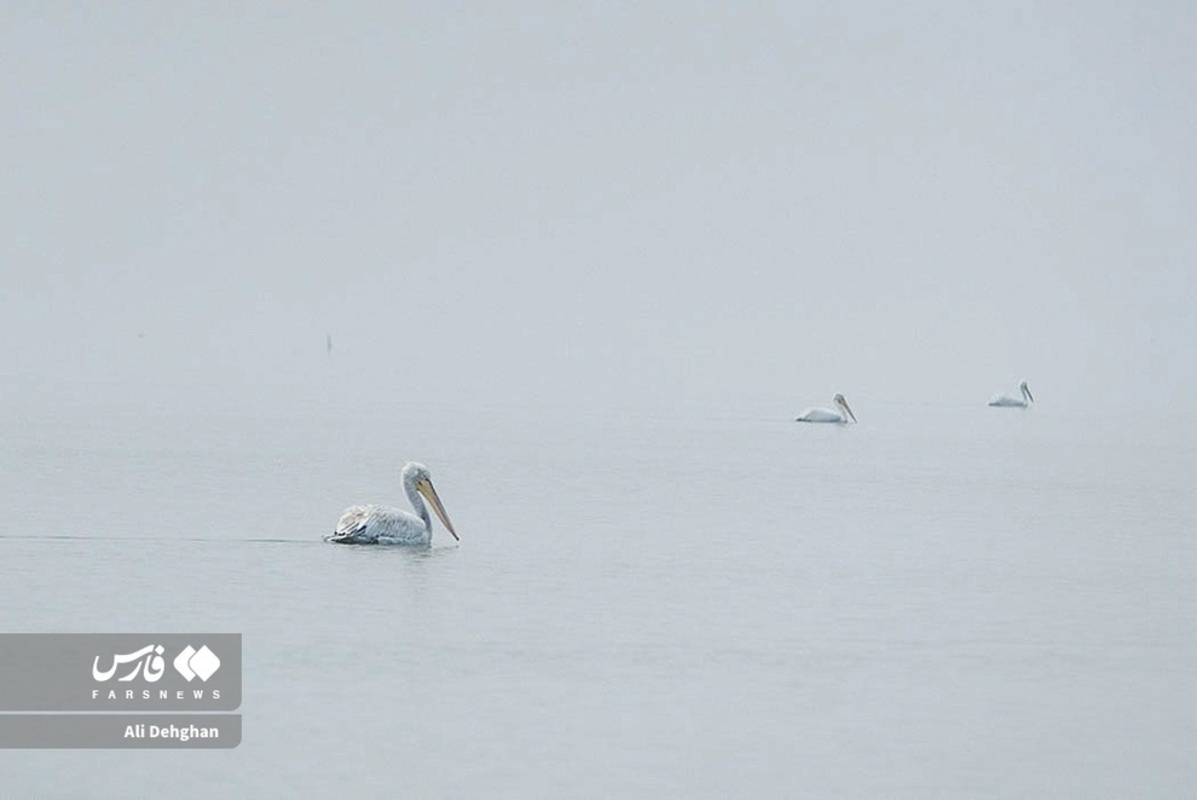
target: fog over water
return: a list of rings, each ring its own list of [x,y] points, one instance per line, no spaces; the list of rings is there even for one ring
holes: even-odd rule
[[[333,8],[266,4],[235,10],[135,2],[109,8],[13,4],[5,11],[3,91],[0,333],[6,402],[72,392],[173,403],[181,397],[277,402],[336,391],[474,403],[782,409],[844,392],[895,400],[974,401],[1026,377],[1056,402],[1122,408],[1132,402],[1177,411],[1197,386],[1190,366],[1194,196],[1193,10],[1183,4],[1102,4],[1054,10],[1022,3],[978,10],[945,3],[898,11],[883,4],[822,5],[608,4],[589,8],[350,4]],[[329,375],[325,334],[332,334],[336,367]]]

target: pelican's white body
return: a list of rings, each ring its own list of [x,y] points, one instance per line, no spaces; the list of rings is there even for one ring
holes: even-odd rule
[[[1033,402],[1033,397],[1030,392],[1027,382],[1025,380],[1019,383],[1020,397],[1015,397],[1002,394],[996,395],[991,398],[988,405],[992,407],[1007,407],[1028,408]]]
[[[807,408],[795,420],[802,422],[825,423],[835,423],[846,424],[850,419],[854,422],[855,418],[842,394],[835,394],[833,402],[840,411],[824,408]]]
[[[429,546],[431,542],[431,522],[425,509],[423,519],[407,511],[390,506],[369,504],[349,507],[343,512],[334,533],[325,537],[327,541],[339,543],[421,546]]]
[[[830,409],[824,408],[810,408],[803,411],[796,419],[796,421],[807,422],[840,423],[847,423],[845,416]]]
[[[406,493],[416,513],[384,505],[356,505],[348,508],[343,512],[334,533],[324,537],[326,541],[337,543],[418,546],[430,546],[432,537],[432,522],[428,509],[423,500],[419,487],[423,482],[432,493],[429,472],[424,466],[413,462],[406,464],[402,472],[402,482]],[[434,509],[448,529],[455,535],[437,499],[434,503]]]

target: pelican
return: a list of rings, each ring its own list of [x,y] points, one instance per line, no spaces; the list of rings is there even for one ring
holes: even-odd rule
[[[847,423],[850,418],[852,422],[856,422],[856,418],[842,394],[836,393],[833,398],[833,403],[842,413],[826,408],[807,408],[797,417],[795,421],[806,422],[839,423]]]
[[[432,534],[432,522],[424,500],[429,502],[440,521],[455,539],[459,539],[433,486],[428,469],[422,464],[410,462],[403,467],[401,477],[405,491],[416,514],[393,507],[376,505],[360,505],[347,508],[343,513],[333,534],[325,536],[325,540],[333,543],[430,546]]]
[[[1018,387],[1022,397],[1014,397],[1006,395],[994,395],[987,404],[992,407],[1011,407],[1028,408],[1034,401],[1033,397],[1028,387],[1027,381],[1024,380],[1020,382]]]

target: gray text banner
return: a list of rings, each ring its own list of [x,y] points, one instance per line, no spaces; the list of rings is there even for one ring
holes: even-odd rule
[[[241,716],[234,714],[0,714],[0,748],[41,749],[225,749],[237,747],[241,740]]]
[[[0,711],[140,711],[163,712],[188,711],[233,711],[241,704],[241,634],[113,634],[0,634]]]

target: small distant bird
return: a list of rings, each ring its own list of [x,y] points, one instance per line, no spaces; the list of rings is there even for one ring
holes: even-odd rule
[[[330,333],[326,335],[326,346],[328,355],[331,357],[331,353],[333,348],[331,335]]]
[[[797,417],[795,421],[806,422],[837,423],[847,423],[850,418],[853,423],[857,421],[843,394],[836,393],[833,398],[834,405],[840,410],[839,412],[825,408],[807,408]]]
[[[1027,381],[1025,380],[1020,382],[1018,387],[1022,397],[1014,397],[1006,395],[996,395],[991,398],[988,405],[992,407],[1006,407],[1029,408],[1034,401],[1033,397],[1029,389]]]

